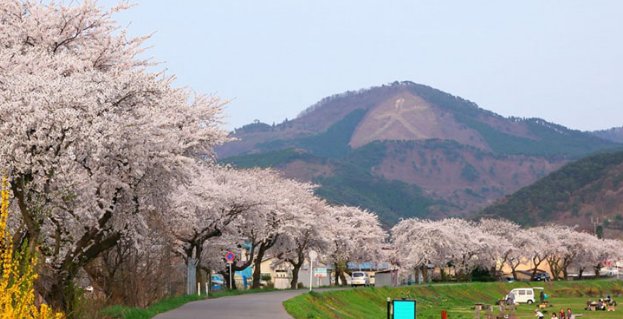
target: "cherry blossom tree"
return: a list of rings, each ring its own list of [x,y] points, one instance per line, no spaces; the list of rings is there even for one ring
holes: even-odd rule
[[[507,263],[510,264],[513,271],[513,275],[516,279],[516,269],[521,261],[521,250],[526,244],[525,236],[522,236],[522,230],[519,225],[507,220],[501,219],[483,219],[479,221],[478,227],[481,232],[487,233],[496,236],[496,242],[489,256],[492,258],[496,265],[494,269],[496,275],[502,273],[502,269]]]
[[[447,251],[452,244],[446,240],[446,236],[434,226],[432,221],[428,220],[412,219],[405,219],[400,222],[391,229],[391,236],[394,247],[395,259],[401,269],[406,269],[416,271],[418,270],[425,275],[428,264],[433,263],[445,265],[449,260],[445,258],[449,255]]]
[[[170,200],[174,205],[173,215],[164,217],[172,232],[174,238],[179,244],[180,254],[188,264],[191,259],[198,261],[197,268],[206,271],[208,275],[210,271],[203,263],[203,251],[212,239],[227,233],[234,245],[239,239],[237,225],[241,223],[240,219],[256,220],[255,211],[270,201],[257,186],[262,183],[267,174],[264,170],[258,169],[237,170],[230,167],[212,166],[213,167],[201,167],[188,185],[180,184],[176,192],[170,193]],[[197,276],[198,282],[204,284],[204,278],[199,270]]]
[[[544,242],[540,247],[540,251],[545,255],[554,279],[567,278],[567,270],[570,265],[578,254],[583,252],[585,247],[583,241],[591,241],[597,238],[589,234],[575,231],[573,227],[561,225],[548,225],[546,226],[538,227],[534,229]]]
[[[593,253],[595,243],[599,242],[598,238],[592,234],[576,231],[572,229],[568,229],[568,231],[559,234],[560,242],[560,249],[553,259],[549,262],[553,273],[560,278],[562,273],[562,279],[568,279],[568,270],[571,265],[575,263],[579,256],[591,256]]]
[[[14,0],[0,0],[0,118],[0,135],[4,138],[0,148],[0,165],[11,173],[11,187],[21,218],[17,238],[27,239],[33,248],[38,246],[49,262],[42,276],[46,284],[39,287],[45,299],[57,307],[68,309],[70,303],[65,292],[81,267],[114,245],[123,237],[139,237],[146,232],[145,215],[167,212],[166,195],[175,190],[175,186],[186,181],[196,168],[196,157],[209,158],[214,145],[225,140],[225,132],[219,128],[222,103],[217,99],[198,96],[192,99],[187,90],[172,88],[172,78],[147,71],[148,62],[138,58],[144,38],[129,39],[110,16],[124,7],[116,7],[106,13],[91,2],[76,5]]]
[[[499,237],[481,230],[472,223],[458,218],[451,218],[436,221],[413,219],[403,220],[392,229],[392,236],[396,250],[396,256],[401,266],[418,271],[428,277],[428,265],[436,265],[442,272],[442,277],[445,277],[445,268],[450,265],[456,268],[458,275],[469,277],[475,268],[482,268],[489,269],[494,267],[497,256],[501,254],[500,250],[506,247],[505,241],[499,241]]]
[[[344,206],[332,206],[329,210],[331,221],[329,228],[331,239],[326,259],[335,265],[335,282],[338,283],[338,278],[341,279],[342,284],[346,284],[346,279],[344,273],[347,269],[347,263],[351,261],[356,262],[365,262],[378,261],[383,254],[382,248],[387,236],[381,227],[377,215],[362,209],[356,207]]]
[[[285,235],[296,235],[313,217],[310,212],[319,201],[313,194],[314,186],[281,177],[276,171],[265,169],[236,170],[229,168],[205,171],[200,179],[181,193],[186,194],[178,199],[178,215],[170,220],[172,224],[183,225],[176,230],[175,235],[182,245],[187,260],[193,253],[202,261],[202,251],[205,245],[210,245],[209,239],[227,234],[229,248],[247,246],[245,261],[238,259],[232,266],[232,271],[242,270],[254,263],[253,287],[258,288],[260,284],[260,265],[269,250]]]
[[[528,232],[532,235],[535,240],[535,244],[530,248],[532,249],[525,251],[530,258],[533,266],[531,277],[534,278],[538,271],[540,266],[549,259],[556,260],[556,257],[562,248],[559,234],[564,231],[568,231],[567,227],[555,225],[549,225],[545,226],[541,226],[528,229]],[[557,265],[555,267],[557,271]]]
[[[605,265],[613,261],[623,258],[623,242],[619,240],[611,239],[599,239],[594,245],[595,252],[593,256],[595,257],[593,261],[593,268],[597,277],[599,277],[601,268]]]
[[[266,176],[263,177],[258,185],[259,193],[263,195],[266,199],[265,204],[259,207],[255,210],[253,219],[248,221],[245,228],[250,230],[250,238],[257,250],[254,259],[254,266],[253,273],[252,288],[260,288],[261,263],[269,249],[273,247],[284,234],[293,234],[299,231],[301,226],[305,224],[305,220],[310,217],[304,213],[309,208],[303,206],[313,200],[313,194],[314,186],[310,184],[298,182],[294,180],[282,178],[276,173],[268,170]]]
[[[455,266],[459,266],[459,274],[467,278],[471,278],[471,273],[474,269],[479,268],[489,270],[495,266],[495,259],[491,256],[498,256],[504,242],[500,241],[498,237],[492,234],[480,231],[474,223],[462,219],[454,218],[449,218],[433,222],[434,226],[443,231],[444,236],[447,236],[448,240],[451,244],[449,252],[449,256],[452,262]]]
[[[329,217],[327,203],[314,197],[310,197],[305,201],[299,201],[300,207],[297,212],[300,214],[300,225],[281,235],[274,249],[274,253],[279,259],[289,263],[292,267],[292,277],[290,285],[291,289],[296,289],[300,270],[311,251],[325,251],[328,247],[331,238],[329,230],[332,221]]]

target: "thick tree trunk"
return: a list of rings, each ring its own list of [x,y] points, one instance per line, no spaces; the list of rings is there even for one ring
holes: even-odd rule
[[[305,259],[304,250],[300,249],[297,254],[297,260],[288,260],[293,267],[292,272],[292,278],[290,286],[291,289],[297,289],[299,273],[299,271],[303,264]],[[312,271],[311,268],[310,271]]]
[[[347,285],[347,281],[345,276],[345,272],[341,270],[340,271],[340,278],[342,282],[342,286],[346,286]]]
[[[517,273],[517,269],[519,265],[519,263],[512,263],[512,262],[508,264],[510,265],[513,278],[513,280],[517,281],[518,280]]]
[[[335,286],[339,286],[339,267],[337,261],[335,264],[335,271],[334,275],[335,279]]]
[[[560,271],[561,273],[560,267],[560,259],[555,257],[552,257],[547,259],[548,265],[549,263],[550,270],[552,274],[552,280],[559,280],[560,278]]]
[[[292,274],[292,278],[290,286],[291,289],[297,289],[298,283],[299,273],[300,267],[301,269],[302,264],[300,265],[293,265]]]
[[[54,309],[62,309],[65,313],[68,319],[73,318],[73,303],[70,299],[68,295],[68,290],[70,285],[70,281],[66,280],[59,280],[51,285],[49,289],[45,293],[43,297],[49,305]]]
[[[261,265],[263,257],[267,249],[266,245],[263,241],[258,248],[258,253],[254,261],[254,267],[253,274],[252,287],[253,289],[257,289],[261,287]]]
[[[61,265],[60,270],[47,274],[51,283],[50,289],[41,293],[48,304],[55,309],[63,310],[69,319],[75,316],[73,308],[76,296],[76,292],[74,288],[73,281],[80,269],[93,259],[117,244],[120,238],[120,233],[115,233],[111,234],[107,237],[103,238],[103,234],[99,232],[91,236],[91,232],[87,232],[78,243],[76,249],[68,254]],[[94,244],[83,250],[90,243]]]
[[[247,268],[252,264],[254,260],[253,256],[256,248],[256,244],[252,245],[251,250],[249,253],[249,259],[242,264],[238,265],[235,261],[232,265],[232,272],[239,271],[241,271]],[[229,287],[229,273],[230,269],[228,265],[223,273],[228,274],[225,278],[227,282],[227,286],[231,289],[237,289],[235,281],[232,278],[232,287]]]
[[[571,263],[572,259],[570,258],[565,258],[561,267],[561,271],[563,275],[563,279],[566,280],[568,280],[568,269]]]
[[[428,266],[425,265],[421,266],[421,270],[420,270],[422,274],[423,283],[427,282],[428,272],[427,267]]]
[[[534,268],[532,272],[531,278],[533,278],[535,277],[538,270],[538,268],[545,259],[541,259],[537,257],[533,257],[532,261],[533,261]]]

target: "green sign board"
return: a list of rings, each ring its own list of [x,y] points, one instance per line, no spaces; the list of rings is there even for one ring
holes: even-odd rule
[[[393,319],[416,319],[416,300],[393,300]]]

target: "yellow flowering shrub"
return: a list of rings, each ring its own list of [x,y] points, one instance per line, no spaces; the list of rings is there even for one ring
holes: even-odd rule
[[[23,254],[14,254],[11,240],[11,236],[7,228],[7,223],[9,212],[9,200],[8,181],[6,177],[2,177],[0,217],[0,319],[46,319],[50,318],[59,319],[64,318],[63,314],[54,311],[44,304],[37,306],[35,302],[34,282],[37,278],[37,274],[35,270],[37,259],[25,250]]]

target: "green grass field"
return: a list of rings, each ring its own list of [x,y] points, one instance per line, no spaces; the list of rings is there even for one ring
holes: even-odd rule
[[[623,307],[613,312],[583,310],[588,299],[594,300],[609,294],[616,300],[623,302],[623,281],[605,280],[593,280],[589,281],[567,281],[543,283],[536,282],[523,282],[507,283],[503,282],[479,283],[439,284],[393,288],[367,288],[319,293],[307,293],[284,302],[285,309],[296,319],[326,318],[386,318],[386,298],[412,298],[417,300],[417,319],[438,319],[442,310],[447,310],[449,319],[475,319],[474,303],[480,303],[491,305],[504,296],[511,288],[530,287],[544,287],[552,306],[545,309],[545,318],[550,319],[552,311],[558,311],[562,308],[571,308],[575,314],[583,314],[577,318],[602,319],[623,319]],[[515,313],[518,318],[534,318],[535,305],[518,305]],[[494,315],[500,314],[499,307],[494,307]],[[481,317],[485,318],[486,311],[481,311]]]

